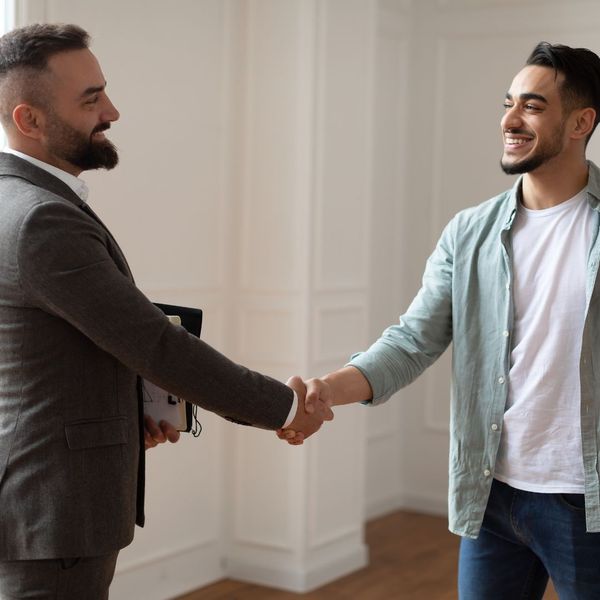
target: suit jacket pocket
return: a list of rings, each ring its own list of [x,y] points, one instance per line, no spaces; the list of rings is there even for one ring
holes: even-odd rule
[[[128,440],[128,423],[127,418],[123,416],[73,422],[65,424],[65,434],[69,448],[73,450],[122,444],[126,444]]]

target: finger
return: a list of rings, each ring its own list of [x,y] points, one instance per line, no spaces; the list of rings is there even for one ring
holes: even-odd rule
[[[149,431],[145,431],[144,434],[144,441],[145,449],[147,449],[154,448],[157,444],[157,443],[151,436],[148,432]]]
[[[180,436],[180,432],[170,423],[166,421],[162,420],[159,424],[164,437],[171,443],[175,443],[179,440]]]
[[[286,385],[289,387],[291,387],[297,391],[300,391],[304,395],[306,388],[304,381],[301,377],[297,376],[292,376],[287,380]]]
[[[298,403],[305,404],[306,390],[306,386],[304,381],[298,376],[292,376],[287,380],[286,385],[294,390],[298,399]],[[297,406],[297,411],[301,407]]]
[[[147,415],[144,415],[144,422],[145,428],[153,439],[157,442],[161,443],[165,441],[164,435],[162,431],[151,417]]]
[[[307,382],[307,391],[305,401],[305,409],[307,413],[311,414],[315,412],[316,407],[317,403],[321,401],[321,390],[320,381],[312,379]]]

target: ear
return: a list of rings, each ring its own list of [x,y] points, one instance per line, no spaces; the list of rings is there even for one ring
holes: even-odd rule
[[[20,104],[14,108],[12,115],[14,124],[20,133],[26,137],[38,140],[43,136],[44,124],[44,118],[42,113],[39,109],[27,104]]]
[[[573,114],[575,118],[575,122],[571,132],[571,138],[576,139],[587,138],[593,128],[596,116],[596,112],[591,106],[583,109],[575,110]]]

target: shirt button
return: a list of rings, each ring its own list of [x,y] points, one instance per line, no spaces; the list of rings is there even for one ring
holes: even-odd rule
[[[504,331],[503,332],[503,336],[505,337],[509,337],[509,332],[510,331],[506,330]]]
[[[498,429],[498,425],[495,423],[491,425],[492,432],[493,431],[497,431]]]
[[[508,291],[510,288],[510,283],[506,283],[506,286],[505,286]]]
[[[489,477],[491,475],[491,471],[489,469],[485,469],[483,472],[483,473],[485,477]]]
[[[505,380],[506,379],[502,376],[498,377],[498,380],[497,380],[499,384],[504,384]]]

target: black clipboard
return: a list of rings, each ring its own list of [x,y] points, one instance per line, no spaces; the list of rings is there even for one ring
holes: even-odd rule
[[[146,380],[142,380],[142,386],[144,405],[144,412],[153,418],[158,423],[162,418],[173,424],[179,431],[190,432],[195,436],[200,434],[201,426],[196,417],[197,407],[184,400],[173,395]],[[200,337],[203,314],[201,309],[160,303],[154,304],[168,316],[177,318],[180,325],[193,335]]]

